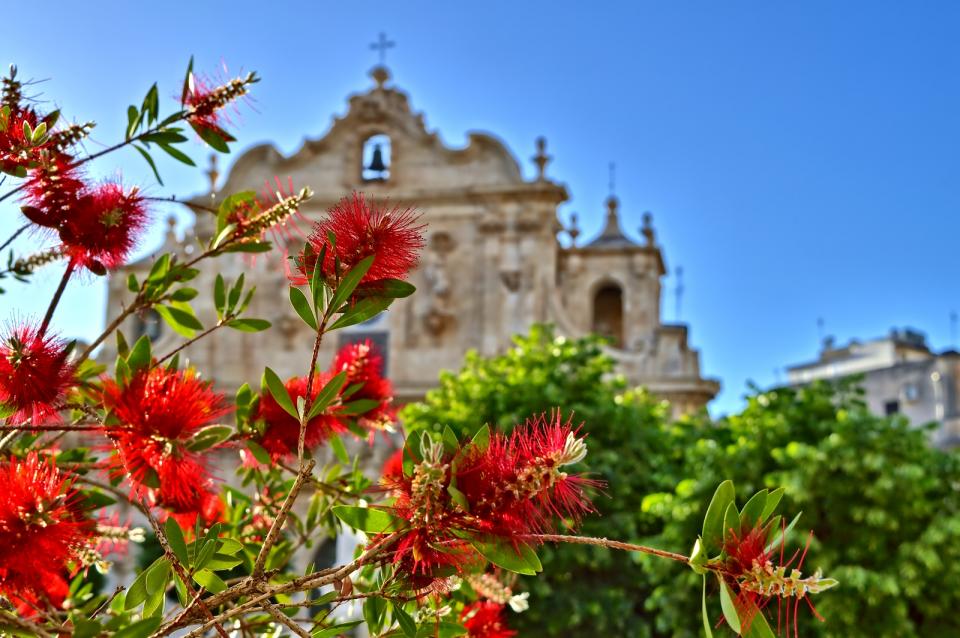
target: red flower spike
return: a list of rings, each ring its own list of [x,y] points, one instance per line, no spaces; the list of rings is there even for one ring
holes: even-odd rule
[[[460,619],[466,629],[469,638],[511,638],[518,633],[509,628],[506,622],[504,605],[489,601],[478,601],[466,606],[461,613]]]
[[[81,194],[86,190],[86,185],[81,176],[79,169],[73,166],[74,161],[72,157],[65,155],[58,155],[33,171],[25,183],[25,193],[22,211],[30,221],[42,227],[59,229],[67,218],[73,215],[78,205]]]
[[[214,484],[209,472],[207,459],[199,453],[190,451],[187,446],[199,430],[230,411],[222,396],[214,392],[210,383],[201,380],[190,370],[175,370],[160,367],[136,372],[124,387],[109,379],[104,381],[102,392],[103,404],[121,424],[109,432],[118,453],[111,457],[111,474],[115,476],[129,476],[133,492],[146,497],[150,503],[180,514],[208,511]]]
[[[729,530],[724,545],[725,562],[723,576],[727,585],[735,595],[734,602],[741,620],[742,633],[746,634],[758,613],[762,613],[773,599],[777,599],[778,634],[781,626],[786,626],[788,638],[792,627],[794,638],[799,638],[797,613],[801,599],[805,600],[813,615],[820,621],[824,620],[817,611],[808,595],[819,593],[836,585],[837,581],[830,578],[824,578],[818,569],[813,575],[804,578],[800,570],[812,537],[811,533],[802,552],[798,551],[786,562],[783,556],[783,544],[786,539],[781,537],[779,562],[775,565],[772,560],[773,552],[767,550],[770,529],[768,524],[740,530]]]
[[[30,421],[36,425],[45,420],[59,422],[58,405],[74,381],[74,367],[69,363],[66,343],[50,335],[41,335],[36,327],[21,325],[8,331],[0,344],[0,402],[16,410],[6,421],[11,424],[18,425]]]
[[[365,258],[374,256],[373,264],[360,282],[360,286],[384,279],[403,279],[418,262],[418,252],[424,245],[422,234],[424,225],[416,225],[419,216],[411,209],[392,208],[368,204],[362,193],[354,192],[351,198],[344,198],[328,212],[327,218],[316,224],[308,240],[312,254],[301,254],[297,264],[299,273],[291,277],[294,284],[301,285],[311,276],[320,253],[326,248],[320,270],[323,280],[332,285],[344,274]],[[332,233],[336,247],[330,246],[329,237]],[[340,262],[340,271],[336,271],[336,260]]]
[[[298,452],[300,423],[278,404],[269,391],[264,391],[261,395],[257,411],[252,419],[264,421],[266,427],[262,435],[256,438],[257,442],[268,452],[274,461],[295,456]],[[332,436],[346,430],[342,423],[329,413],[323,413],[308,421],[304,442],[305,449],[312,449],[326,441]],[[285,385],[286,389],[294,403],[301,397],[306,397],[307,377],[295,377],[288,380]],[[313,381],[312,397],[314,400],[329,379],[329,375],[317,374]]]
[[[348,397],[347,401],[369,400],[378,402],[376,406],[355,417],[360,425],[371,430],[389,430],[394,420],[395,412],[392,408],[393,388],[389,380],[381,376],[383,365],[383,359],[373,342],[368,339],[362,341],[346,345],[337,353],[331,368],[331,376],[343,372],[347,375],[346,388],[358,384],[363,384],[360,388]]]
[[[46,607],[48,603],[60,607],[68,592],[65,578],[72,563],[76,563],[81,553],[95,542],[96,530],[95,522],[86,517],[80,506],[81,500],[70,479],[62,474],[52,462],[41,460],[34,451],[25,459],[12,459],[0,465],[0,549],[0,594],[15,604],[24,615],[32,615],[33,609]]]
[[[49,145],[50,138],[49,133],[36,144],[26,137],[26,132],[35,130],[42,120],[32,107],[17,106],[6,113],[0,109],[0,171],[12,173],[35,166],[41,158],[44,148]]]
[[[136,188],[125,193],[121,185],[114,183],[106,183],[80,196],[72,214],[65,218],[59,227],[60,237],[67,253],[78,264],[93,270],[115,268],[123,264],[136,244],[148,220],[146,204]]]

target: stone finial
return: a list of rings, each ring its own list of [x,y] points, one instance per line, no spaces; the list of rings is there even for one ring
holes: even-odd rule
[[[652,214],[648,211],[644,213],[642,218],[643,224],[641,228],[641,232],[645,239],[648,246],[653,246],[655,243],[655,232],[652,223]]]
[[[216,185],[220,174],[218,170],[218,158],[216,154],[211,154],[209,157],[209,169],[204,173],[208,176],[210,192],[211,194],[216,192]]]
[[[390,72],[384,65],[378,65],[371,70],[369,74],[376,84],[378,89],[383,89],[385,85],[390,79]]]
[[[536,139],[536,145],[537,151],[536,155],[532,158],[538,170],[537,180],[541,181],[545,180],[545,169],[552,157],[546,154],[546,138],[542,136]]]
[[[577,239],[581,233],[581,232],[578,226],[578,215],[575,211],[571,215],[570,225],[567,230],[569,236],[570,236],[572,245],[575,246]]]

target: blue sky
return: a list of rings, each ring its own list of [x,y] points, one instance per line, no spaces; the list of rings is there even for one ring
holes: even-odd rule
[[[540,134],[549,138],[550,175],[568,185],[572,196],[561,216],[577,210],[586,236],[599,230],[607,187],[607,164],[615,160],[625,226],[636,235],[643,211],[650,210],[670,268],[684,267],[683,321],[690,322],[692,343],[702,350],[703,370],[725,382],[715,412],[737,409],[749,379],[766,386],[789,364],[811,359],[818,349],[817,317],[840,340],[881,335],[894,326],[911,325],[927,332],[936,349],[950,346],[949,312],[960,308],[960,214],[960,43],[960,4],[952,2],[648,2],[489,2],[482,3],[202,2],[64,4],[41,20],[0,22],[0,62],[16,62],[25,76],[50,79],[38,87],[71,118],[100,122],[93,141],[104,144],[122,136],[126,104],[139,101],[154,79],[172,99],[191,53],[200,69],[256,70],[265,78],[235,124],[241,147],[270,140],[287,153],[326,130],[333,114],[343,113],[347,95],[370,85],[365,74],[377,59],[368,46],[382,30],[398,43],[387,58],[397,83],[448,144],[460,145],[468,130],[488,130],[504,139],[532,174],[533,140]],[[71,288],[53,324],[71,336],[92,336],[103,321],[103,282]],[[0,319],[15,314],[41,316],[59,275],[55,267],[42,273],[35,288],[13,288],[0,299]],[[155,194],[191,194],[205,187],[204,175],[171,162],[163,162],[166,187],[152,186]],[[98,163],[93,172],[106,176],[121,170],[126,182],[152,184],[149,172],[132,151]],[[15,207],[0,204],[0,238],[20,224]],[[675,320],[672,277],[665,281],[664,320]],[[206,151],[197,145],[192,156],[205,162]],[[144,247],[159,241],[156,231]]]

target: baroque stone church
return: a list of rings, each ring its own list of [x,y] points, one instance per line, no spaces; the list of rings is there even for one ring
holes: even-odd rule
[[[671,402],[675,415],[704,407],[719,391],[719,382],[701,376],[698,351],[689,347],[687,325],[661,322],[661,281],[667,271],[649,214],[644,216],[640,242],[631,238],[621,229],[617,198],[607,199],[605,227],[599,236],[580,244],[576,227],[563,228],[557,208],[570,197],[564,185],[548,177],[545,141],[538,138],[534,180],[525,179],[515,156],[497,137],[471,132],[465,148],[449,148],[426,126],[423,114],[413,111],[407,95],[393,85],[385,66],[372,69],[373,87],[349,98],[349,107],[320,139],[307,139],[300,150],[287,158],[267,143],[241,153],[222,181],[211,167],[211,192],[195,201],[215,206],[221,194],[263,189],[277,178],[314,189],[315,195],[300,212],[309,220],[316,219],[343,196],[357,189],[371,198],[418,209],[427,228],[421,264],[411,277],[419,292],[396,302],[386,314],[346,331],[338,331],[324,344],[319,361],[328,362],[343,341],[371,337],[380,347],[400,404],[419,399],[436,384],[440,370],[458,370],[468,348],[489,356],[508,349],[511,337],[538,322],[553,323],[560,334],[575,338],[593,332],[610,337],[608,351],[628,380]],[[247,283],[258,287],[247,316],[269,319],[274,327],[265,333],[249,334],[222,328],[184,351],[202,371],[216,371],[218,385],[229,392],[245,381],[256,387],[267,364],[283,376],[303,374],[314,337],[290,307],[281,251],[273,251],[251,263],[234,254],[211,260],[194,285],[203,293],[193,302],[199,319],[208,327],[216,322],[211,293],[217,270],[230,282],[244,272]],[[128,319],[122,330],[130,337],[151,333],[162,353],[183,341],[152,313]],[[214,216],[201,213],[185,238],[178,240],[171,227],[162,250],[189,252],[194,234],[205,242],[214,230]],[[128,272],[146,273],[151,259],[129,265],[110,280],[108,316],[115,316],[128,296],[125,285]],[[291,241],[290,252],[300,249]]]

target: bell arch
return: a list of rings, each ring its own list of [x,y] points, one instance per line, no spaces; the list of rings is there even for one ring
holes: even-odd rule
[[[361,161],[361,177],[364,182],[382,182],[388,180],[391,172],[392,152],[391,138],[383,133],[376,133],[365,138],[362,144]]]
[[[624,298],[623,289],[620,284],[614,281],[608,280],[599,284],[594,291],[592,301],[592,308],[591,331],[596,334],[608,338],[613,347],[622,348],[624,344]]]

